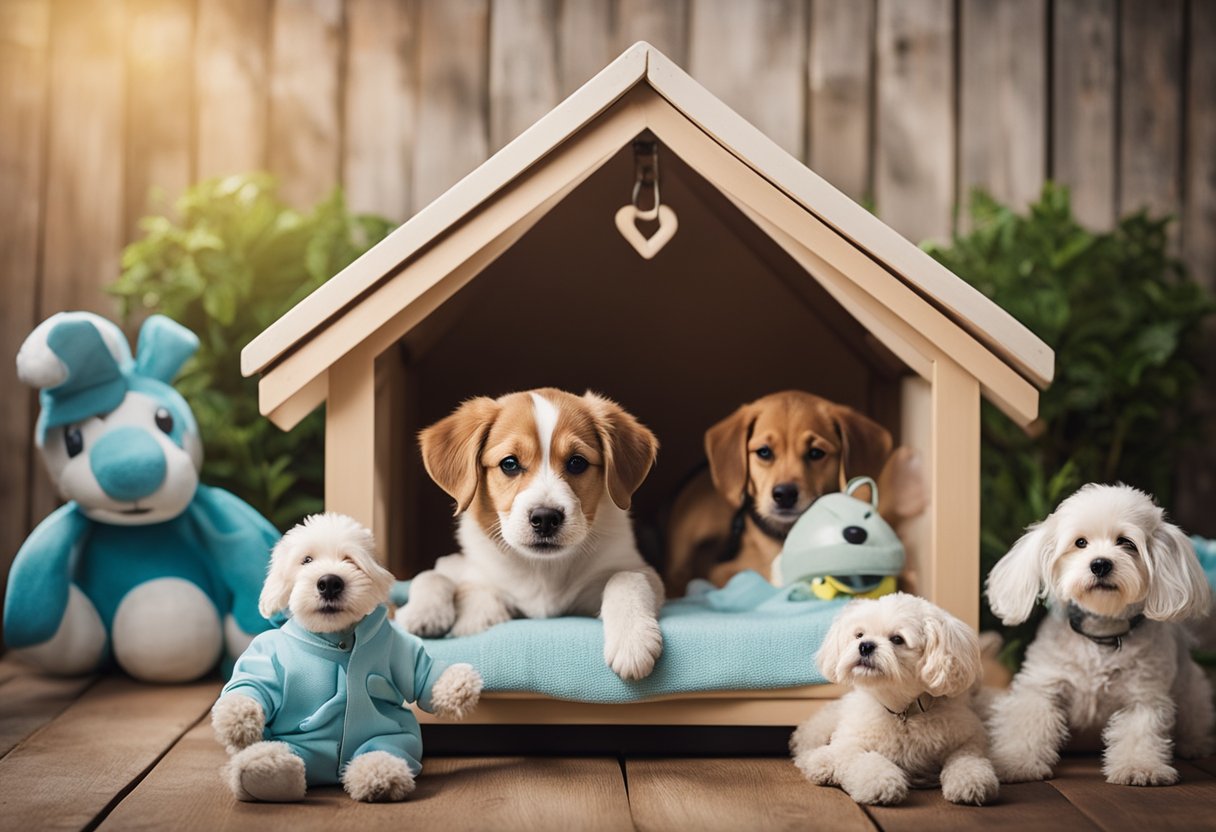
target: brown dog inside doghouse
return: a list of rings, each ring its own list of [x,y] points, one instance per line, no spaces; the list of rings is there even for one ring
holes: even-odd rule
[[[751,569],[770,579],[771,566],[793,524],[818,496],[843,489],[851,477],[869,476],[879,484],[879,513],[898,530],[899,524],[921,513],[927,500],[918,456],[909,448],[895,448],[890,431],[856,410],[806,392],[784,390],[743,405],[705,432],[708,469],[692,479],[675,498],[667,528],[667,557],[665,580],[669,597],[683,595],[690,578],[703,577],[720,587],[740,571]],[[869,498],[863,489],[857,496]]]

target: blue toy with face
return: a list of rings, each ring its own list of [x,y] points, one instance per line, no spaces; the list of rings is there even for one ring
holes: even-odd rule
[[[160,315],[144,322],[134,359],[122,331],[110,321],[91,313],[69,312],[52,316],[27,337],[16,360],[21,380],[41,390],[36,442],[53,481],[68,502],[44,520],[25,541],[12,565],[4,608],[4,638],[9,649],[48,672],[68,675],[96,671],[114,662],[135,678],[174,683],[199,678],[222,662],[226,670],[256,634],[271,627],[257,612],[258,597],[278,531],[256,511],[231,493],[199,484],[202,447],[193,413],[169,383],[199,344],[193,332]]]

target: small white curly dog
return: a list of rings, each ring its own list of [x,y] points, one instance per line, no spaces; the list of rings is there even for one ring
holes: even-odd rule
[[[858,803],[893,804],[904,800],[910,786],[930,786],[940,782],[944,798],[955,803],[982,804],[996,797],[1000,785],[986,754],[987,741],[981,719],[972,707],[971,693],[981,674],[981,651],[977,635],[969,626],[924,599],[901,592],[879,598],[852,601],[835,619],[818,654],[819,668],[830,682],[853,685],[854,691],[816,713],[796,730],[790,741],[795,764],[813,783],[840,786]]]
[[[275,547],[258,607],[268,619],[285,608],[291,615],[281,628],[260,634],[239,659],[211,714],[214,731],[231,756],[222,774],[238,799],[281,802],[303,800],[308,786],[341,783],[352,798],[365,801],[398,801],[411,792],[421,768],[422,744],[418,722],[406,704],[412,702],[440,716],[460,718],[476,705],[482,686],[481,676],[469,664],[446,665],[431,659],[419,640],[389,622],[386,605],[394,576],[375,561],[373,534],[350,517],[332,513],[312,516],[286,534]]]
[[[993,761],[1004,783],[1049,778],[1067,739],[1095,739],[1100,730],[1105,749],[1103,772],[1110,784],[1165,785],[1177,782],[1178,772],[1170,765],[1173,753],[1188,759],[1212,753],[1213,702],[1210,685],[1189,654],[1190,640],[1179,621],[1207,613],[1212,591],[1189,541],[1147,494],[1128,486],[1088,484],[1068,498],[1043,522],[1033,525],[989,574],[986,591],[992,611],[1008,625],[1026,621],[1038,599],[1045,597],[1051,612],[1041,625],[1009,692],[993,701],[989,720]]]

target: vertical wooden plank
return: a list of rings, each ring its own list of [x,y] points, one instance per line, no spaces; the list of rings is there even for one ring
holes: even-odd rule
[[[1116,0],[1055,0],[1053,6],[1051,156],[1051,178],[1070,187],[1074,212],[1082,224],[1095,229],[1106,229],[1112,225],[1116,214],[1115,182],[1117,137],[1116,112]]]
[[[612,47],[612,33],[613,9],[611,3],[600,0],[561,0],[558,12],[558,61],[559,95],[563,97],[571,93],[605,67],[616,55]]]
[[[488,0],[451,0],[443,3],[424,2],[421,7],[419,21],[419,106],[418,135],[413,163],[413,206],[415,210],[425,206],[487,158],[489,135],[487,106],[488,98]]]
[[[195,56],[196,136],[196,180],[263,169],[266,164],[267,134],[267,74],[271,0],[207,0],[198,4]]]
[[[555,0],[494,0],[490,20],[490,152],[496,150],[518,135],[558,103],[557,15]]]
[[[765,0],[761,2],[739,3],[732,0],[693,0],[690,11],[690,52],[689,73],[732,108],[794,156],[804,158],[806,96],[806,4],[801,0]]]
[[[1020,209],[1037,197],[1046,172],[1047,116],[1047,12],[1045,0],[1026,0],[1018,3],[963,0],[960,9],[960,43],[959,188],[957,200],[964,221],[971,190],[980,186],[1000,201]]]
[[[151,201],[159,196],[159,206],[175,198],[190,184],[192,176],[192,137],[194,0],[128,0],[127,55],[126,172],[125,241],[138,237],[137,223],[156,203]]]
[[[873,94],[873,79],[875,7],[874,0],[813,0],[811,7],[809,58],[809,76],[808,158],[810,168],[858,202],[872,197],[872,138],[871,109]]]
[[[62,310],[85,309],[113,317],[116,307],[103,288],[117,276],[123,239],[125,11],[121,3],[95,3],[89,0],[63,0],[54,5],[51,23],[49,125],[46,154],[47,178],[42,243],[43,278],[39,286],[38,319]],[[41,465],[35,465],[32,512],[35,522],[51,512],[59,500]]]
[[[347,514],[371,529],[375,529],[376,455],[376,400],[375,355],[364,345],[353,350],[333,366],[328,375],[328,395],[326,404],[325,451],[325,510]]]
[[[310,207],[328,195],[337,184],[340,170],[341,126],[339,92],[343,22],[343,0],[291,0],[275,4],[272,22],[270,78],[269,168],[280,180],[280,193],[287,202],[299,208]]]
[[[1184,0],[1161,0],[1151,3],[1124,2],[1120,7],[1120,88],[1121,92],[1118,185],[1120,216],[1146,207],[1155,214],[1177,214],[1180,208],[1182,72],[1182,36]]]
[[[347,61],[344,88],[343,186],[352,210],[376,213],[402,221],[410,216],[411,170],[417,115],[417,4],[412,0],[347,0]]]
[[[979,623],[980,561],[980,392],[977,380],[952,361],[943,359],[934,362],[931,399],[932,437],[929,466],[931,539],[928,575],[922,578],[921,588],[926,597],[975,628]]]
[[[879,0],[877,19],[877,74],[875,199],[880,217],[911,241],[946,238],[951,231],[954,200],[955,119],[954,114],[953,7],[951,0]]]
[[[619,54],[637,41],[645,40],[679,65],[687,67],[688,53],[688,0],[616,0],[616,18],[614,30],[614,54]]]
[[[40,225],[43,215],[44,152],[46,129],[50,19],[50,0],[22,0],[0,4],[0,275],[4,281],[5,297],[0,309],[0,374],[6,394],[0,398],[0,596],[3,596],[11,561],[32,524],[42,518],[30,516],[31,499],[28,477],[31,465],[40,465],[31,451],[33,394],[17,380],[14,359],[22,341],[37,323],[36,295],[39,278],[38,259]]]

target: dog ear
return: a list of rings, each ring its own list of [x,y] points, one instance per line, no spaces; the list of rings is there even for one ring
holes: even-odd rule
[[[935,696],[956,696],[968,690],[977,680],[981,672],[981,654],[978,636],[972,628],[957,618],[927,603],[923,620],[924,645],[920,668],[920,675],[929,693]]]
[[[376,555],[377,546],[373,533],[353,518],[346,518],[352,528],[349,535],[352,545],[347,548],[347,554],[352,556],[358,568],[364,572],[372,582],[373,594],[383,602],[388,600],[389,593],[395,581],[395,576],[378,562]]]
[[[420,432],[419,441],[424,467],[433,480],[456,501],[455,516],[466,510],[474,497],[482,476],[481,453],[487,435],[500,409],[496,401],[487,397],[475,397],[464,402],[450,415]]]
[[[1149,574],[1149,588],[1145,603],[1144,613],[1147,618],[1155,620],[1198,618],[1207,614],[1211,606],[1212,594],[1209,582],[1196,554],[1191,540],[1176,525],[1162,521],[1147,543],[1145,556]]]
[[[1013,547],[993,568],[987,577],[986,592],[992,612],[1006,624],[1013,625],[1025,621],[1030,615],[1036,602],[1044,590],[1045,569],[1055,546],[1054,524],[1051,516],[1045,521],[1032,525]]]
[[[291,529],[278,542],[272,551],[268,572],[259,598],[258,609],[263,618],[270,619],[278,613],[288,608],[290,596],[293,588],[292,577],[298,564],[296,538]]]
[[[748,484],[748,443],[757,414],[756,408],[749,404],[740,407],[730,415],[713,426],[706,432],[704,442],[712,479],[717,491],[735,508],[741,507]]]
[[[864,475],[877,479],[881,476],[885,464],[892,451],[894,441],[889,431],[868,417],[849,407],[833,403],[828,408],[841,441],[840,482],[839,488],[843,490],[851,478]]]
[[[587,390],[583,397],[595,414],[596,429],[603,447],[605,479],[609,495],[620,509],[629,509],[633,495],[647,477],[655,463],[659,445],[656,436],[633,416],[614,402]]]
[[[818,668],[828,682],[841,685],[847,681],[838,674],[838,666],[844,650],[849,640],[849,634],[852,629],[852,614],[858,601],[851,601],[834,618],[815,657]]]

